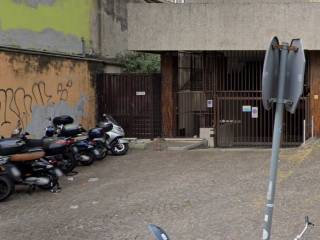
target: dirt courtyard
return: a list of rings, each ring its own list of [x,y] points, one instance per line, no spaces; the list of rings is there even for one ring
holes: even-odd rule
[[[20,189],[7,201],[0,204],[0,240],[83,240],[111,240],[152,239],[147,228],[148,222],[162,226],[174,240],[248,240],[261,239],[269,166],[270,150],[257,150],[251,149],[227,150],[155,151],[150,150],[133,150],[123,157],[109,157],[89,167],[77,167],[78,174],[72,177],[63,177],[61,181],[62,191],[58,193],[38,191],[32,194],[26,193],[25,188]],[[305,214],[317,225],[306,238],[308,239],[320,239],[319,227],[320,223],[320,160],[320,142],[308,146],[281,151],[281,157],[273,222],[272,240],[293,239],[303,226]]]

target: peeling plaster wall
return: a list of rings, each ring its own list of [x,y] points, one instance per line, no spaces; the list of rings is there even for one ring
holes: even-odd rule
[[[198,4],[209,3],[253,3],[257,2],[270,3],[299,3],[316,1],[318,0],[185,0],[184,3],[194,3]],[[172,0],[170,1],[175,1],[173,0]]]
[[[115,57],[119,53],[128,50],[128,30],[127,7],[127,3],[140,3],[145,2],[142,0],[101,0],[101,26],[102,36],[101,51],[104,56]]]
[[[92,23],[93,6],[95,1],[91,0],[4,0],[0,0],[0,44],[8,46],[19,47],[29,49],[46,50],[56,52],[62,52],[72,54],[81,54],[83,48],[82,39],[83,37],[86,47],[86,52],[91,52],[92,44],[92,33],[91,29]]]
[[[92,64],[85,61],[57,58],[52,57],[8,52],[0,52],[0,135],[5,136],[9,136],[13,129],[17,126],[17,122],[20,120],[24,129],[28,130],[35,136],[39,137],[43,136],[44,128],[49,124],[47,118],[61,114],[69,114],[75,117],[76,121],[82,123],[86,128],[95,126],[95,91],[92,78],[94,70]]]
[[[145,0],[0,0],[0,45],[26,49],[43,50],[51,52],[59,52],[69,54],[82,54],[101,55],[108,58],[114,58],[119,53],[128,50],[128,32],[127,3],[145,3]]]

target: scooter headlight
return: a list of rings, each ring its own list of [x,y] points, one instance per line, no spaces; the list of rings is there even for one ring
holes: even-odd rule
[[[21,172],[15,167],[11,167],[10,170],[12,175],[17,178],[21,176]]]
[[[75,146],[73,146],[72,149],[73,153],[78,153],[79,151],[77,147]]]
[[[45,168],[50,169],[54,167],[54,166],[50,164],[49,164],[45,166],[47,167]]]
[[[60,177],[63,176],[63,173],[60,169],[56,168],[55,167],[54,171],[56,175],[56,176]]]

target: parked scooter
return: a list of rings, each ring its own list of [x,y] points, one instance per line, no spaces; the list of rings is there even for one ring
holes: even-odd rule
[[[123,129],[115,120],[112,116],[105,114],[103,114],[103,119],[99,122],[98,126],[103,128],[107,126],[108,124],[112,123],[112,127],[113,126],[111,130],[106,132],[108,136],[106,140],[106,145],[108,150],[114,155],[125,155],[127,152],[129,148],[129,144],[128,140],[124,139],[125,133]]]
[[[36,187],[47,190],[56,191],[59,187],[58,179],[62,174],[61,170],[55,167],[43,158],[46,155],[42,148],[33,148],[27,147],[26,142],[19,138],[7,138],[0,140],[0,152],[2,180],[2,186],[0,190],[1,200],[6,198],[13,192],[12,184],[19,184],[28,185],[32,190]]]
[[[71,146],[72,142],[70,139],[61,137],[54,137],[56,136],[49,137],[47,136],[41,139],[31,139],[27,137],[29,134],[28,132],[22,133],[22,128],[16,128],[13,132],[12,137],[19,138],[25,142],[27,147],[32,148],[40,147],[45,151],[45,155],[44,159],[54,166],[59,168],[65,174],[70,173],[77,165],[77,161],[74,157],[74,153],[76,153],[77,149]]]
[[[84,134],[85,131],[81,125],[73,124],[74,121],[73,118],[67,115],[64,115],[55,117],[52,121],[53,126],[47,127],[46,132],[46,136],[51,136],[56,133],[58,137],[65,137],[70,138],[71,143],[72,147],[76,147],[77,151],[74,155],[75,159],[81,164],[87,166],[92,164],[97,156],[98,158],[100,153],[90,142],[88,136]]]

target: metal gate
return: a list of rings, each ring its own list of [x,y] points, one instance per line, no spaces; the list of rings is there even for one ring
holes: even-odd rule
[[[217,52],[191,53],[181,53],[179,61],[179,87],[177,92],[178,110],[178,135],[183,136],[191,136],[199,134],[199,128],[206,127],[210,127],[214,128],[214,137],[216,146],[222,147],[245,146],[256,146],[271,145],[272,139],[274,115],[275,109],[268,111],[263,110],[261,95],[261,83],[264,55],[264,51],[221,51]],[[307,53],[307,58],[304,93],[295,114],[286,113],[284,118],[283,135],[283,145],[299,145],[303,140],[304,133],[307,139],[311,134],[311,121],[309,111],[310,107],[309,92],[309,59]],[[305,128],[303,127],[304,119],[306,123]]]
[[[257,145],[261,146],[266,145],[271,145],[273,130],[273,124],[275,112],[275,108],[269,111],[264,111],[261,98],[249,97],[251,98],[241,97],[235,98],[225,97],[219,97],[217,102],[218,114],[217,139],[217,144],[222,147],[243,146]],[[303,140],[304,129],[303,125],[306,112],[306,108],[308,108],[308,98],[303,98],[300,102],[295,114],[285,113],[283,129],[283,137],[282,141],[284,146],[299,145]],[[310,137],[310,128],[305,129],[307,137]],[[248,109],[248,111],[244,111],[243,107]],[[249,110],[251,106],[251,112]]]
[[[111,114],[124,128],[128,137],[151,138],[157,137],[161,135],[161,111],[160,107],[161,91],[161,74],[99,74],[97,78],[96,90],[97,92],[98,113],[100,116],[104,113]]]

